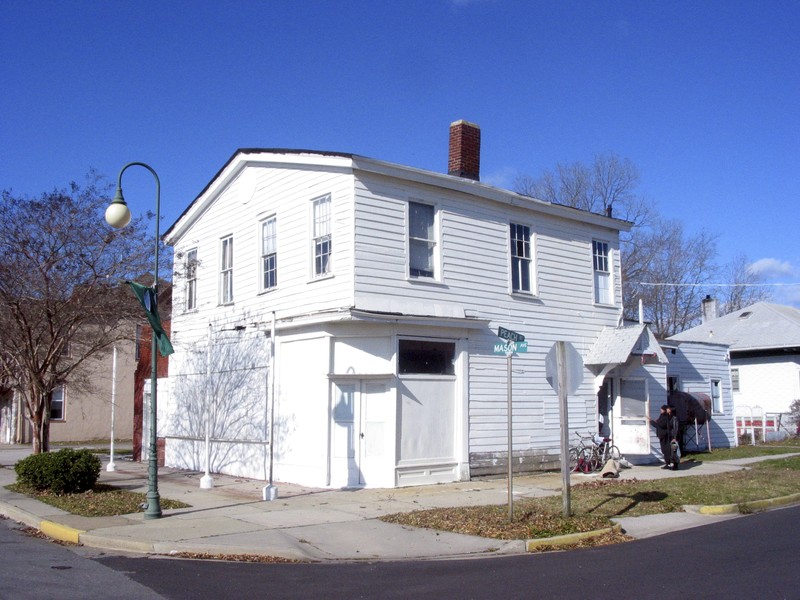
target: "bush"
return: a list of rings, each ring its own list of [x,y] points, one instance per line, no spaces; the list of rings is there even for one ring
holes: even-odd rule
[[[53,453],[43,453],[29,456],[17,462],[15,468],[19,484],[30,486],[37,490],[48,490],[57,494],[81,493],[93,488],[99,476],[101,464],[99,459],[88,450],[63,449]]]

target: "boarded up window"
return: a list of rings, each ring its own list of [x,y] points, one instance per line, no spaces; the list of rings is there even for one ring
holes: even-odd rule
[[[420,340],[399,340],[399,374],[425,374],[454,375],[455,344],[451,342],[440,342]]]

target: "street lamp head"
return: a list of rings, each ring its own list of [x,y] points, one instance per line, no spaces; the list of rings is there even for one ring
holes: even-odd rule
[[[123,228],[131,221],[131,214],[123,196],[121,187],[117,187],[116,193],[112,202],[107,208],[105,214],[105,221],[111,226],[118,229]]]

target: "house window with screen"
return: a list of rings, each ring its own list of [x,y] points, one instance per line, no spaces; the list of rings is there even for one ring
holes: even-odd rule
[[[731,377],[732,391],[736,392],[740,392],[740,374],[738,368],[731,368]]]
[[[220,260],[220,304],[228,304],[233,302],[233,237],[229,236],[221,239]]]
[[[611,274],[609,248],[609,243],[595,240],[592,242],[593,254],[594,283],[595,303],[600,304],[613,304],[613,298],[611,286]]]
[[[512,292],[532,292],[531,278],[532,266],[531,236],[530,227],[523,225],[511,223],[510,229],[511,271]]]
[[[711,385],[712,411],[715,413],[723,413],[721,386],[721,380],[717,379],[711,379]]]
[[[316,278],[330,274],[331,270],[331,253],[332,249],[331,230],[331,198],[329,194],[312,201],[313,237],[312,243],[313,261],[313,273]]]
[[[191,311],[197,309],[197,249],[192,249],[187,252],[185,266],[186,277],[185,306],[187,311]]]
[[[261,287],[262,291],[269,290],[277,286],[277,244],[276,217],[272,216],[261,222]]]
[[[414,278],[435,278],[434,266],[436,249],[435,210],[433,206],[409,201],[408,211],[409,233],[409,277]]]
[[[51,392],[50,401],[51,405],[50,412],[50,417],[51,421],[63,421],[65,418],[65,390],[63,385],[59,385]]]

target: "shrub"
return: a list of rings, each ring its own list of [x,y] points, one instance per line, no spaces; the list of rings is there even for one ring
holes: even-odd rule
[[[66,448],[54,453],[43,453],[29,456],[17,462],[15,468],[19,484],[30,486],[38,490],[48,490],[57,494],[79,493],[92,489],[98,479],[101,465],[100,460],[88,450],[75,450]]]

